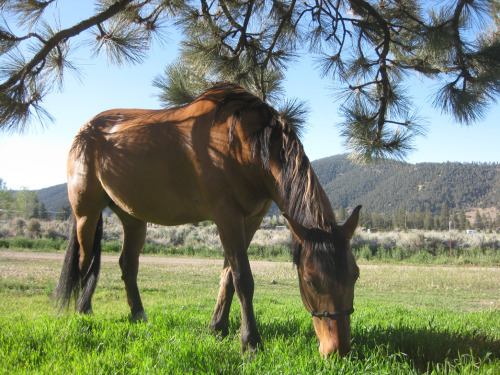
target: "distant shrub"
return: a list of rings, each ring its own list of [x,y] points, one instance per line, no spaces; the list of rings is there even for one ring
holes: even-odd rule
[[[43,232],[42,237],[45,238],[55,240],[62,239],[66,239],[66,235],[60,233],[56,230],[51,228],[48,228]]]
[[[32,249],[41,250],[61,250],[65,248],[66,242],[65,240],[60,238],[58,239],[41,238],[32,241]]]
[[[414,236],[410,236],[408,240],[407,241],[407,246],[411,252],[417,252],[427,247],[425,236],[423,234],[419,233]]]
[[[398,247],[392,251],[392,258],[397,261],[401,261],[409,257],[409,251],[405,249]]]
[[[10,248],[14,248],[31,249],[33,246],[33,240],[25,237],[16,237],[11,240]]]
[[[207,257],[215,258],[216,257],[222,257],[223,252],[224,251],[219,248],[207,247],[200,247],[199,249],[198,247],[199,254],[200,256]]]
[[[15,225],[16,229],[20,230],[24,230],[24,229],[26,226],[26,222],[25,220],[21,218],[17,218],[16,220],[15,218]]]
[[[118,241],[107,241],[102,243],[102,251],[105,252],[117,253],[121,251],[122,245],[122,243]]]
[[[414,256],[415,260],[420,263],[429,263],[433,258],[434,257],[433,254],[425,250],[419,250]]]
[[[445,255],[443,256],[449,255],[449,247],[447,247],[443,244],[441,243],[437,245],[433,255],[440,256]]]
[[[369,245],[364,245],[359,251],[359,257],[360,257],[366,260],[370,260],[372,257],[372,251]]]
[[[152,242],[146,242],[141,251],[144,254],[161,254],[164,248],[165,247]]]
[[[352,250],[357,259],[371,262],[444,263],[476,264],[496,266],[500,264],[500,235],[481,232],[469,234],[464,232],[451,231],[452,259],[450,259],[450,232],[425,231],[407,232],[382,232],[370,233],[357,231],[352,242]],[[148,226],[146,242],[142,250],[142,254],[152,254],[209,257],[222,258],[223,251],[216,225],[208,221],[197,224],[189,224],[171,227],[159,226]],[[47,221],[12,219],[0,223],[0,249],[23,249],[41,251],[64,250],[69,229],[69,221]],[[261,228],[255,234],[248,252],[249,258],[290,261],[291,235],[289,230]],[[102,247],[104,252],[119,253],[122,246],[123,230],[120,220],[115,216],[105,216],[105,221]]]
[[[383,246],[379,246],[376,251],[376,258],[379,260],[385,261],[393,259],[392,258],[391,249]]]
[[[41,224],[39,220],[35,219],[30,219],[27,224],[26,229],[26,230],[28,234],[31,238],[35,238],[40,237],[41,233]]]
[[[248,250],[249,257],[257,258],[262,259],[274,259],[278,258],[283,259],[287,259],[287,260],[291,259],[291,254],[290,247],[286,245],[281,244],[266,246],[255,244],[251,244]]]

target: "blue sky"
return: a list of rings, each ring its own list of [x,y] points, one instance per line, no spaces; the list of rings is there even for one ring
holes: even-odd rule
[[[177,51],[173,29],[169,29],[173,40],[164,46],[154,45],[148,59],[141,64],[119,68],[108,63],[104,56],[92,59],[90,50],[82,46],[74,55],[72,61],[82,68],[83,75],[79,80],[70,75],[66,79],[63,91],[51,93],[45,102],[45,107],[55,120],[45,128],[35,124],[25,134],[10,134],[0,133],[0,176],[11,189],[27,188],[36,189],[66,182],[66,156],[73,138],[81,126],[99,112],[112,108],[159,108],[159,103],[155,95],[157,91],[151,84],[154,77],[163,71],[164,67],[176,57]],[[463,162],[500,162],[500,104],[492,105],[484,120],[470,127],[461,126],[448,117],[441,114],[429,105],[435,82],[422,82],[417,78],[411,80],[411,93],[415,99],[415,104],[428,123],[427,136],[416,139],[415,148],[406,161],[411,163],[456,161]],[[335,102],[332,84],[321,78],[313,66],[313,60],[307,57],[298,61],[288,71],[285,90],[288,97],[297,97],[308,101],[311,111],[308,122],[308,130],[302,139],[307,155],[313,160],[347,152],[339,135],[338,123],[342,121],[338,113],[339,103]],[[70,8],[60,10],[62,27],[66,27],[81,18],[82,14],[90,14],[89,2],[77,2],[79,9],[75,8],[75,1]],[[66,2],[60,2],[62,7]]]

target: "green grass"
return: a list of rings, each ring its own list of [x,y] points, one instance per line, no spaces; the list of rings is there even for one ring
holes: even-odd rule
[[[217,294],[221,261],[152,257],[141,257],[139,284],[149,321],[137,324],[129,323],[129,313],[116,256],[104,256],[101,276],[93,303],[94,316],[81,316],[71,312],[58,315],[49,298],[60,270],[63,254],[20,253],[0,252],[0,361],[3,373],[12,374],[147,374],[205,373],[210,374],[422,374],[500,374],[500,268],[411,266],[361,264],[361,277],[356,287],[355,312],[352,317],[353,351],[345,358],[334,357],[326,360],[319,356],[312,322],[300,300],[295,270],[290,263],[252,262],[256,285],[255,310],[265,349],[254,356],[241,355],[239,335],[240,315],[236,298],[232,308],[229,337],[222,340],[212,335],[208,327]]]

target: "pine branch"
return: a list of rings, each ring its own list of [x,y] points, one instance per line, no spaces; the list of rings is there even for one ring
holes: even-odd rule
[[[185,64],[179,61],[168,66],[165,70],[165,74],[156,76],[152,85],[161,90],[158,96],[161,102],[164,107],[177,107],[187,104],[191,102],[204,91],[210,87],[210,83],[204,79],[203,75],[198,75],[195,71],[191,69]]]
[[[132,0],[119,0],[102,12],[67,29],[56,32],[46,40],[37,34],[29,35],[24,38],[33,36],[41,41],[41,48],[31,59],[16,70],[12,72],[4,82],[0,84],[0,130],[12,130],[17,128],[22,130],[33,114],[41,118],[50,118],[39,104],[48,90],[41,82],[36,83],[38,77],[46,66],[48,59],[55,56],[61,57],[62,46],[66,41],[84,31],[109,19],[124,9]],[[62,60],[59,61],[59,69],[64,65]],[[0,36],[12,37],[4,33]]]
[[[212,12],[212,6],[202,0],[201,13],[191,9],[184,23],[185,32],[188,36],[188,41],[183,44],[184,61],[197,69],[201,74],[201,69],[205,70],[204,74],[210,75],[209,80],[226,81],[232,81],[248,88],[264,100],[274,96],[280,85],[273,82],[284,78],[282,72],[285,67],[285,63],[292,55],[287,48],[283,40],[288,30],[296,3],[294,0],[282,13],[283,4],[276,0],[270,8],[266,8],[264,3],[253,0],[241,2],[218,1],[220,12]],[[266,17],[258,12],[268,12]]]
[[[280,23],[273,37],[272,41],[267,49],[267,52],[261,65],[261,77],[260,75],[261,85],[265,84],[264,83],[264,73],[273,55],[273,51],[277,43],[279,38],[280,38],[286,23],[289,23],[291,20],[293,12],[295,8],[296,1],[293,0],[290,5],[287,11],[283,16],[280,21]],[[263,98],[265,101],[266,97],[265,91],[263,94]]]
[[[145,51],[148,47],[148,37],[146,33],[139,29],[133,28],[119,19],[110,25],[108,30],[104,30],[103,25],[97,24],[99,33],[95,33],[95,40],[98,42],[94,49],[94,54],[96,55],[105,50],[109,60],[119,66],[127,62],[134,64],[142,61],[145,56]]]
[[[64,70],[76,70],[68,60],[70,39],[85,30],[92,29],[96,37],[94,53],[105,51],[112,62],[119,64],[140,62],[144,56],[151,40],[169,19],[176,18],[184,34],[179,61],[156,79],[154,84],[162,91],[160,98],[164,105],[179,105],[189,101],[215,81],[228,81],[237,83],[272,104],[284,102],[282,85],[287,68],[298,51],[304,48],[319,55],[322,75],[342,84],[342,109],[346,119],[342,132],[347,144],[360,159],[367,160],[390,156],[401,159],[412,148],[412,138],[423,133],[402,84],[409,74],[418,73],[430,78],[444,77],[447,81],[436,94],[434,105],[446,113],[467,124],[479,119],[500,94],[500,35],[498,31],[500,6],[497,1],[456,0],[454,7],[442,7],[435,12],[433,6],[421,0],[314,0],[301,2],[294,0],[203,0],[187,2],[180,0],[98,0],[101,9],[98,14],[65,30],[28,30],[25,35],[17,36],[5,25],[0,25],[0,53],[3,63],[0,67],[0,129],[15,128],[18,120],[23,127],[31,112],[43,115],[39,104],[48,91],[47,80],[55,78],[62,86]],[[54,0],[0,1],[0,8],[25,19],[25,24],[35,25],[45,10]],[[305,113],[298,102],[289,101],[284,108],[293,123],[303,122]],[[24,43],[36,45],[37,51],[26,61],[16,55]],[[423,3],[431,11],[425,16]]]
[[[55,0],[42,1],[34,0],[13,0],[6,2],[6,10],[18,15],[19,25],[22,26],[27,25],[29,29],[34,26],[41,18],[43,13],[47,7],[51,4],[55,2]]]
[[[57,46],[61,42],[79,34],[83,31],[88,29],[101,23],[112,17],[125,8],[132,0],[119,0],[103,12],[96,15],[70,28],[60,31],[54,35],[48,40],[43,45],[39,52],[19,71],[14,74],[8,79],[0,85],[0,92],[2,92],[8,88],[21,81],[22,82],[26,75],[32,72],[36,66],[42,62],[47,57],[51,50]]]
[[[477,52],[472,51],[474,46],[465,42],[462,36],[461,29],[465,23],[470,23],[470,7],[484,12],[486,8],[481,4],[476,4],[469,0],[459,0],[450,18],[438,25],[441,29],[449,24],[450,32],[449,44],[451,52],[446,62],[448,63],[443,71],[455,74],[455,78],[442,86],[436,93],[433,104],[443,112],[452,116],[460,123],[469,125],[482,119],[489,104],[495,101],[495,97],[499,92],[500,71],[498,67],[500,62],[498,55],[498,35],[488,40],[479,38],[479,44],[475,47]]]
[[[455,9],[451,22],[453,42],[453,46],[456,52],[456,57],[458,61],[458,65],[461,71],[460,77],[464,79],[464,86],[466,81],[470,80],[471,76],[467,66],[465,55],[463,47],[463,42],[460,35],[459,27],[459,23],[461,15],[466,5],[470,0],[459,0]]]
[[[278,111],[285,120],[295,131],[299,137],[303,137],[302,136],[306,130],[306,122],[310,111],[309,107],[306,102],[300,100],[296,98],[292,99],[289,99],[284,102],[278,107]]]

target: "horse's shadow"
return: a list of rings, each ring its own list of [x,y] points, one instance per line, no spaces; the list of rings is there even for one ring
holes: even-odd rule
[[[351,358],[362,360],[376,352],[380,353],[385,357],[393,356],[402,361],[409,362],[418,369],[425,372],[439,364],[453,363],[464,355],[472,356],[472,361],[500,358],[500,341],[479,334],[468,332],[456,332],[443,328],[430,326],[426,327],[413,327],[402,324],[386,327],[378,325],[369,327],[353,326],[351,331],[352,345]],[[299,334],[307,341],[315,341],[316,337],[312,323],[305,322],[303,317],[290,317],[286,319],[279,319],[263,322],[259,325],[264,343],[278,337],[284,340],[291,340]],[[230,325],[230,330],[238,330],[240,321],[234,318]]]
[[[453,362],[463,355],[471,355],[475,360],[489,358],[500,358],[500,341],[476,333],[452,331],[438,327],[412,327],[402,324],[387,327],[377,326],[356,328],[352,331],[353,351],[358,358],[367,349],[371,352],[376,349],[383,352],[387,355],[402,354],[406,361],[411,362],[418,370],[426,371],[438,364],[448,362]]]

